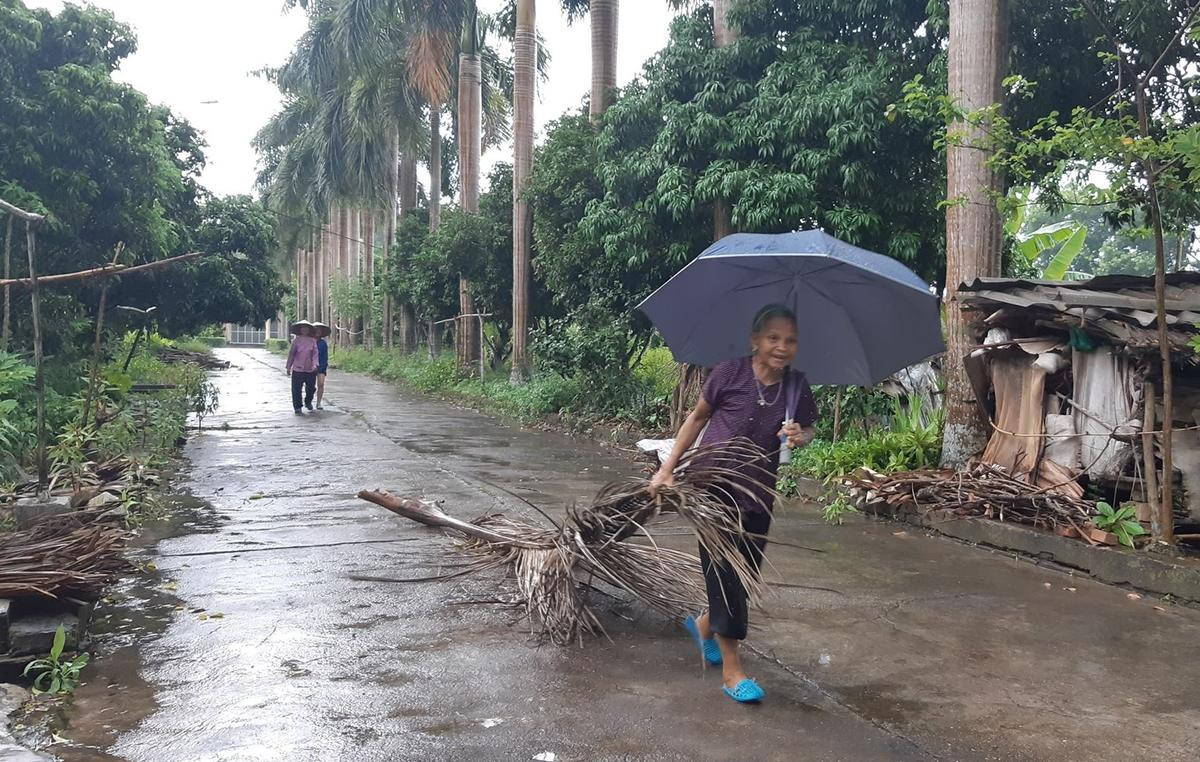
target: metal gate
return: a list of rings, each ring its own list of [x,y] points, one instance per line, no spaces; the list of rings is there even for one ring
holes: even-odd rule
[[[248,325],[239,324],[232,327],[231,334],[231,344],[238,345],[256,345],[261,346],[265,344],[265,329],[261,326],[257,327]]]

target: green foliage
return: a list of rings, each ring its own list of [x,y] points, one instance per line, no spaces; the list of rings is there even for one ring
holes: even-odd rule
[[[28,7],[19,0],[2,0],[0,14],[0,196],[23,207],[50,215],[36,237],[40,272],[70,272],[110,262],[117,242],[125,243],[123,264],[139,264],[198,249],[212,255],[175,267],[112,281],[108,303],[158,308],[154,316],[163,330],[176,335],[216,321],[258,322],[275,313],[279,287],[268,258],[275,248],[273,222],[249,198],[208,199],[197,182],[204,165],[203,139],[195,129],[112,75],[137,46],[132,29],[116,21],[110,12],[93,6],[66,4],[58,14]],[[60,286],[44,294],[43,327],[47,355],[61,366],[71,363],[78,348],[86,347],[100,292],[96,280]],[[28,310],[14,310],[16,346],[27,346],[31,330]],[[15,236],[13,276],[26,275],[23,235]],[[128,313],[113,310],[106,318],[113,329],[141,325]]]
[[[791,464],[781,467],[780,491],[794,495],[797,476],[815,479],[835,490],[838,482],[861,467],[888,473],[912,470],[937,466],[941,453],[942,413],[924,410],[917,404],[905,406],[895,400],[887,427],[876,428],[866,434],[858,432],[836,443],[819,439],[805,448],[794,453]]]
[[[199,217],[190,246],[194,250],[205,252],[207,256],[180,266],[160,270],[131,286],[136,292],[120,295],[124,303],[159,307],[154,315],[161,329],[170,336],[195,332],[212,323],[260,324],[275,316],[281,304],[284,288],[272,262],[278,247],[275,218],[263,204],[247,196],[208,199],[198,210]]]
[[[0,352],[0,481],[14,479],[17,475],[22,457],[32,449],[35,434],[31,390],[34,368],[11,354]]]
[[[74,658],[68,660],[62,659],[67,636],[61,623],[56,631],[48,658],[35,660],[27,664],[22,674],[26,676],[35,673],[31,690],[36,694],[48,693],[57,695],[72,693],[79,681],[80,674],[89,661],[90,655],[85,652],[78,653]]]
[[[407,355],[380,349],[368,351],[360,347],[332,349],[331,361],[338,369],[368,373],[382,379],[409,385],[421,391],[459,400],[488,411],[511,416],[526,422],[535,422],[552,416],[569,425],[582,427],[599,422],[621,422],[646,427],[661,426],[663,412],[646,400],[658,400],[649,382],[640,383],[623,396],[602,400],[592,394],[594,387],[587,386],[582,380],[543,370],[522,386],[511,386],[505,374],[490,375],[484,379],[463,379],[458,375],[454,356],[447,353],[433,360],[423,353]]]
[[[1118,509],[1114,509],[1109,503],[1102,501],[1096,504],[1096,514],[1092,520],[1096,527],[1101,530],[1111,532],[1117,536],[1120,542],[1130,548],[1134,547],[1133,539],[1142,535],[1146,534],[1146,530],[1136,519],[1136,505],[1127,502]]]

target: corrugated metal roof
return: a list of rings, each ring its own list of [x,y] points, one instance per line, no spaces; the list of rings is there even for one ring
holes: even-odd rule
[[[1110,275],[1083,281],[1054,281],[1023,279],[981,278],[961,286],[956,297],[962,306],[989,312],[988,324],[1007,325],[1023,321],[1064,330],[1077,326],[1105,335],[1113,342],[1140,349],[1152,349],[1158,346],[1157,315],[1153,277]],[[1185,272],[1167,275],[1165,292],[1168,328],[1172,347],[1186,349],[1192,335],[1200,329],[1200,273]]]

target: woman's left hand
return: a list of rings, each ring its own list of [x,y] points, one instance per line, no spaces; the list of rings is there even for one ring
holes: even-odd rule
[[[813,440],[813,430],[803,428],[798,424],[793,422],[784,425],[778,433],[779,436],[786,436],[788,441],[788,446],[793,449],[799,449],[808,445]]]

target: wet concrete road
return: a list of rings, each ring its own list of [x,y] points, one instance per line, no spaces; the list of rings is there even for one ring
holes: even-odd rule
[[[187,489],[199,500],[180,503],[173,525],[139,554],[149,573],[121,587],[102,611],[106,628],[55,753],[67,760],[290,760],[529,759],[549,751],[559,759],[1192,759],[1200,716],[1200,672],[1191,656],[1200,640],[1200,614],[956,543],[873,521],[828,528],[810,511],[783,509],[772,534],[828,551],[820,556],[775,545],[769,553],[778,587],[767,618],[752,632],[750,669],[769,693],[761,707],[738,707],[719,693],[719,672],[703,670],[677,625],[616,601],[604,610],[613,641],[566,649],[535,644],[514,611],[488,602],[498,595],[494,577],[414,584],[354,580],[354,576],[422,577],[456,561],[447,540],[353,497],[364,486],[438,500],[463,518],[494,510],[530,516],[526,500],[548,508],[587,498],[608,478],[633,469],[630,460],[578,440],[520,429],[359,376],[332,375],[329,410],[303,417],[291,414],[279,359],[260,351],[220,350],[236,367],[216,375],[222,406],[188,445]]]

